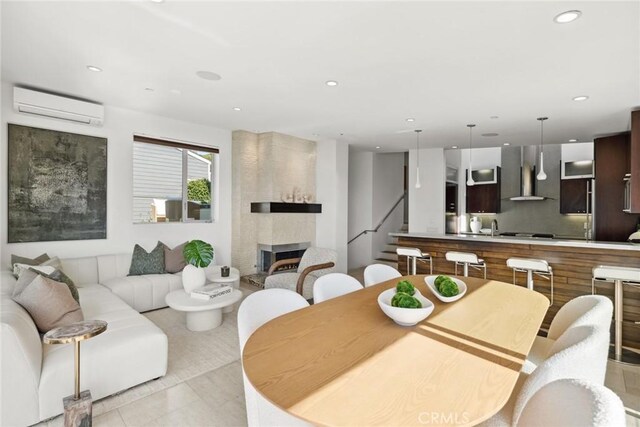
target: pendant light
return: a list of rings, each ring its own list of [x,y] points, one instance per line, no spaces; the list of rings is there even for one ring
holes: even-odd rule
[[[469,171],[468,175],[467,184],[468,186],[472,186],[475,185],[472,175],[472,129],[477,125],[473,124],[466,124],[469,129]]]
[[[543,125],[544,121],[548,119],[548,117],[540,117],[536,119],[541,122],[540,123],[541,126],[540,131],[540,171],[537,175],[537,180],[541,181],[547,179],[547,175],[544,171],[544,166],[543,143]]]
[[[416,157],[417,166],[416,173],[416,179],[415,188],[417,189],[421,188],[420,176],[419,171],[419,148],[420,150],[419,144],[420,138],[420,134],[423,130],[415,130],[417,137],[416,148],[417,146]]]

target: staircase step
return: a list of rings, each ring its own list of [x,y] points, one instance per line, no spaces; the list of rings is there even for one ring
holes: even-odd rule
[[[397,267],[397,260],[390,259],[384,258],[377,258],[374,260],[378,263],[386,264],[391,266],[395,268]]]

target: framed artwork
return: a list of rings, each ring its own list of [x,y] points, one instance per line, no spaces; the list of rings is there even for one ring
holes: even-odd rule
[[[107,197],[107,139],[103,138],[18,125],[8,124],[8,243],[47,241],[106,239]]]

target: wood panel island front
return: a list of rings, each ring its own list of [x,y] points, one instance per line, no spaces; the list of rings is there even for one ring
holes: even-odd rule
[[[412,233],[391,233],[391,236],[397,237],[399,246],[419,248],[433,257],[433,274],[454,274],[454,264],[445,259],[445,252],[450,251],[472,252],[485,260],[487,267],[487,278],[511,283],[513,279],[513,272],[506,264],[506,260],[512,257],[541,259],[547,261],[554,270],[554,303],[547,312],[542,328],[547,329],[558,310],[568,301],[581,295],[591,294],[592,268],[601,265],[606,265],[630,267],[640,267],[640,246],[624,243],[609,243],[566,240],[503,237],[499,236],[495,237],[479,235],[452,235]],[[624,286],[623,325],[623,346],[634,349],[640,349],[640,324],[635,322],[640,322],[640,287]],[[613,283],[603,282],[596,282],[596,293],[607,296],[613,301],[614,292]],[[534,289],[550,298],[550,281],[534,276]],[[404,274],[408,271],[406,257],[399,257],[398,264],[399,271]],[[524,273],[516,273],[518,286],[526,286],[526,278]],[[428,274],[428,264],[418,263],[418,274]],[[469,276],[482,277],[482,272],[469,268]]]

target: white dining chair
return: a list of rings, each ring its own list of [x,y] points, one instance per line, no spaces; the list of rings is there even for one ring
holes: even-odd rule
[[[606,369],[608,349],[608,333],[593,326],[577,326],[568,329],[557,342],[558,348],[563,348],[547,359],[530,374],[522,371],[510,398],[503,408],[495,415],[480,425],[484,427],[509,426],[516,425],[523,410],[527,403],[536,392],[549,383],[561,379],[581,379],[603,386]]]
[[[610,299],[606,297],[597,295],[585,295],[572,299],[559,309],[551,323],[547,337],[536,337],[531,350],[527,357],[527,361],[523,368],[524,372],[530,373],[547,358],[553,354],[552,348],[557,340],[571,327],[586,325],[590,325],[609,331],[613,312],[613,305]]]
[[[575,427],[624,427],[626,423],[625,409],[621,400],[614,392],[603,386],[578,379],[562,379],[547,384],[534,394],[525,406],[516,427],[547,427],[552,426]]]
[[[248,339],[259,327],[271,320],[284,314],[300,309],[308,307],[309,303],[299,294],[290,290],[276,288],[263,290],[254,293],[245,298],[238,310],[238,332],[241,356]],[[309,426],[309,424],[291,415],[272,404],[259,394],[245,375],[243,366],[243,376],[248,426]]]
[[[319,303],[334,298],[362,289],[364,288],[359,281],[353,277],[342,273],[331,273],[320,277],[314,282],[313,293],[313,303]]]
[[[396,278],[401,277],[401,274],[394,268],[390,266],[383,264],[373,264],[366,267],[364,271],[364,283],[365,287],[367,287],[383,282]]]

